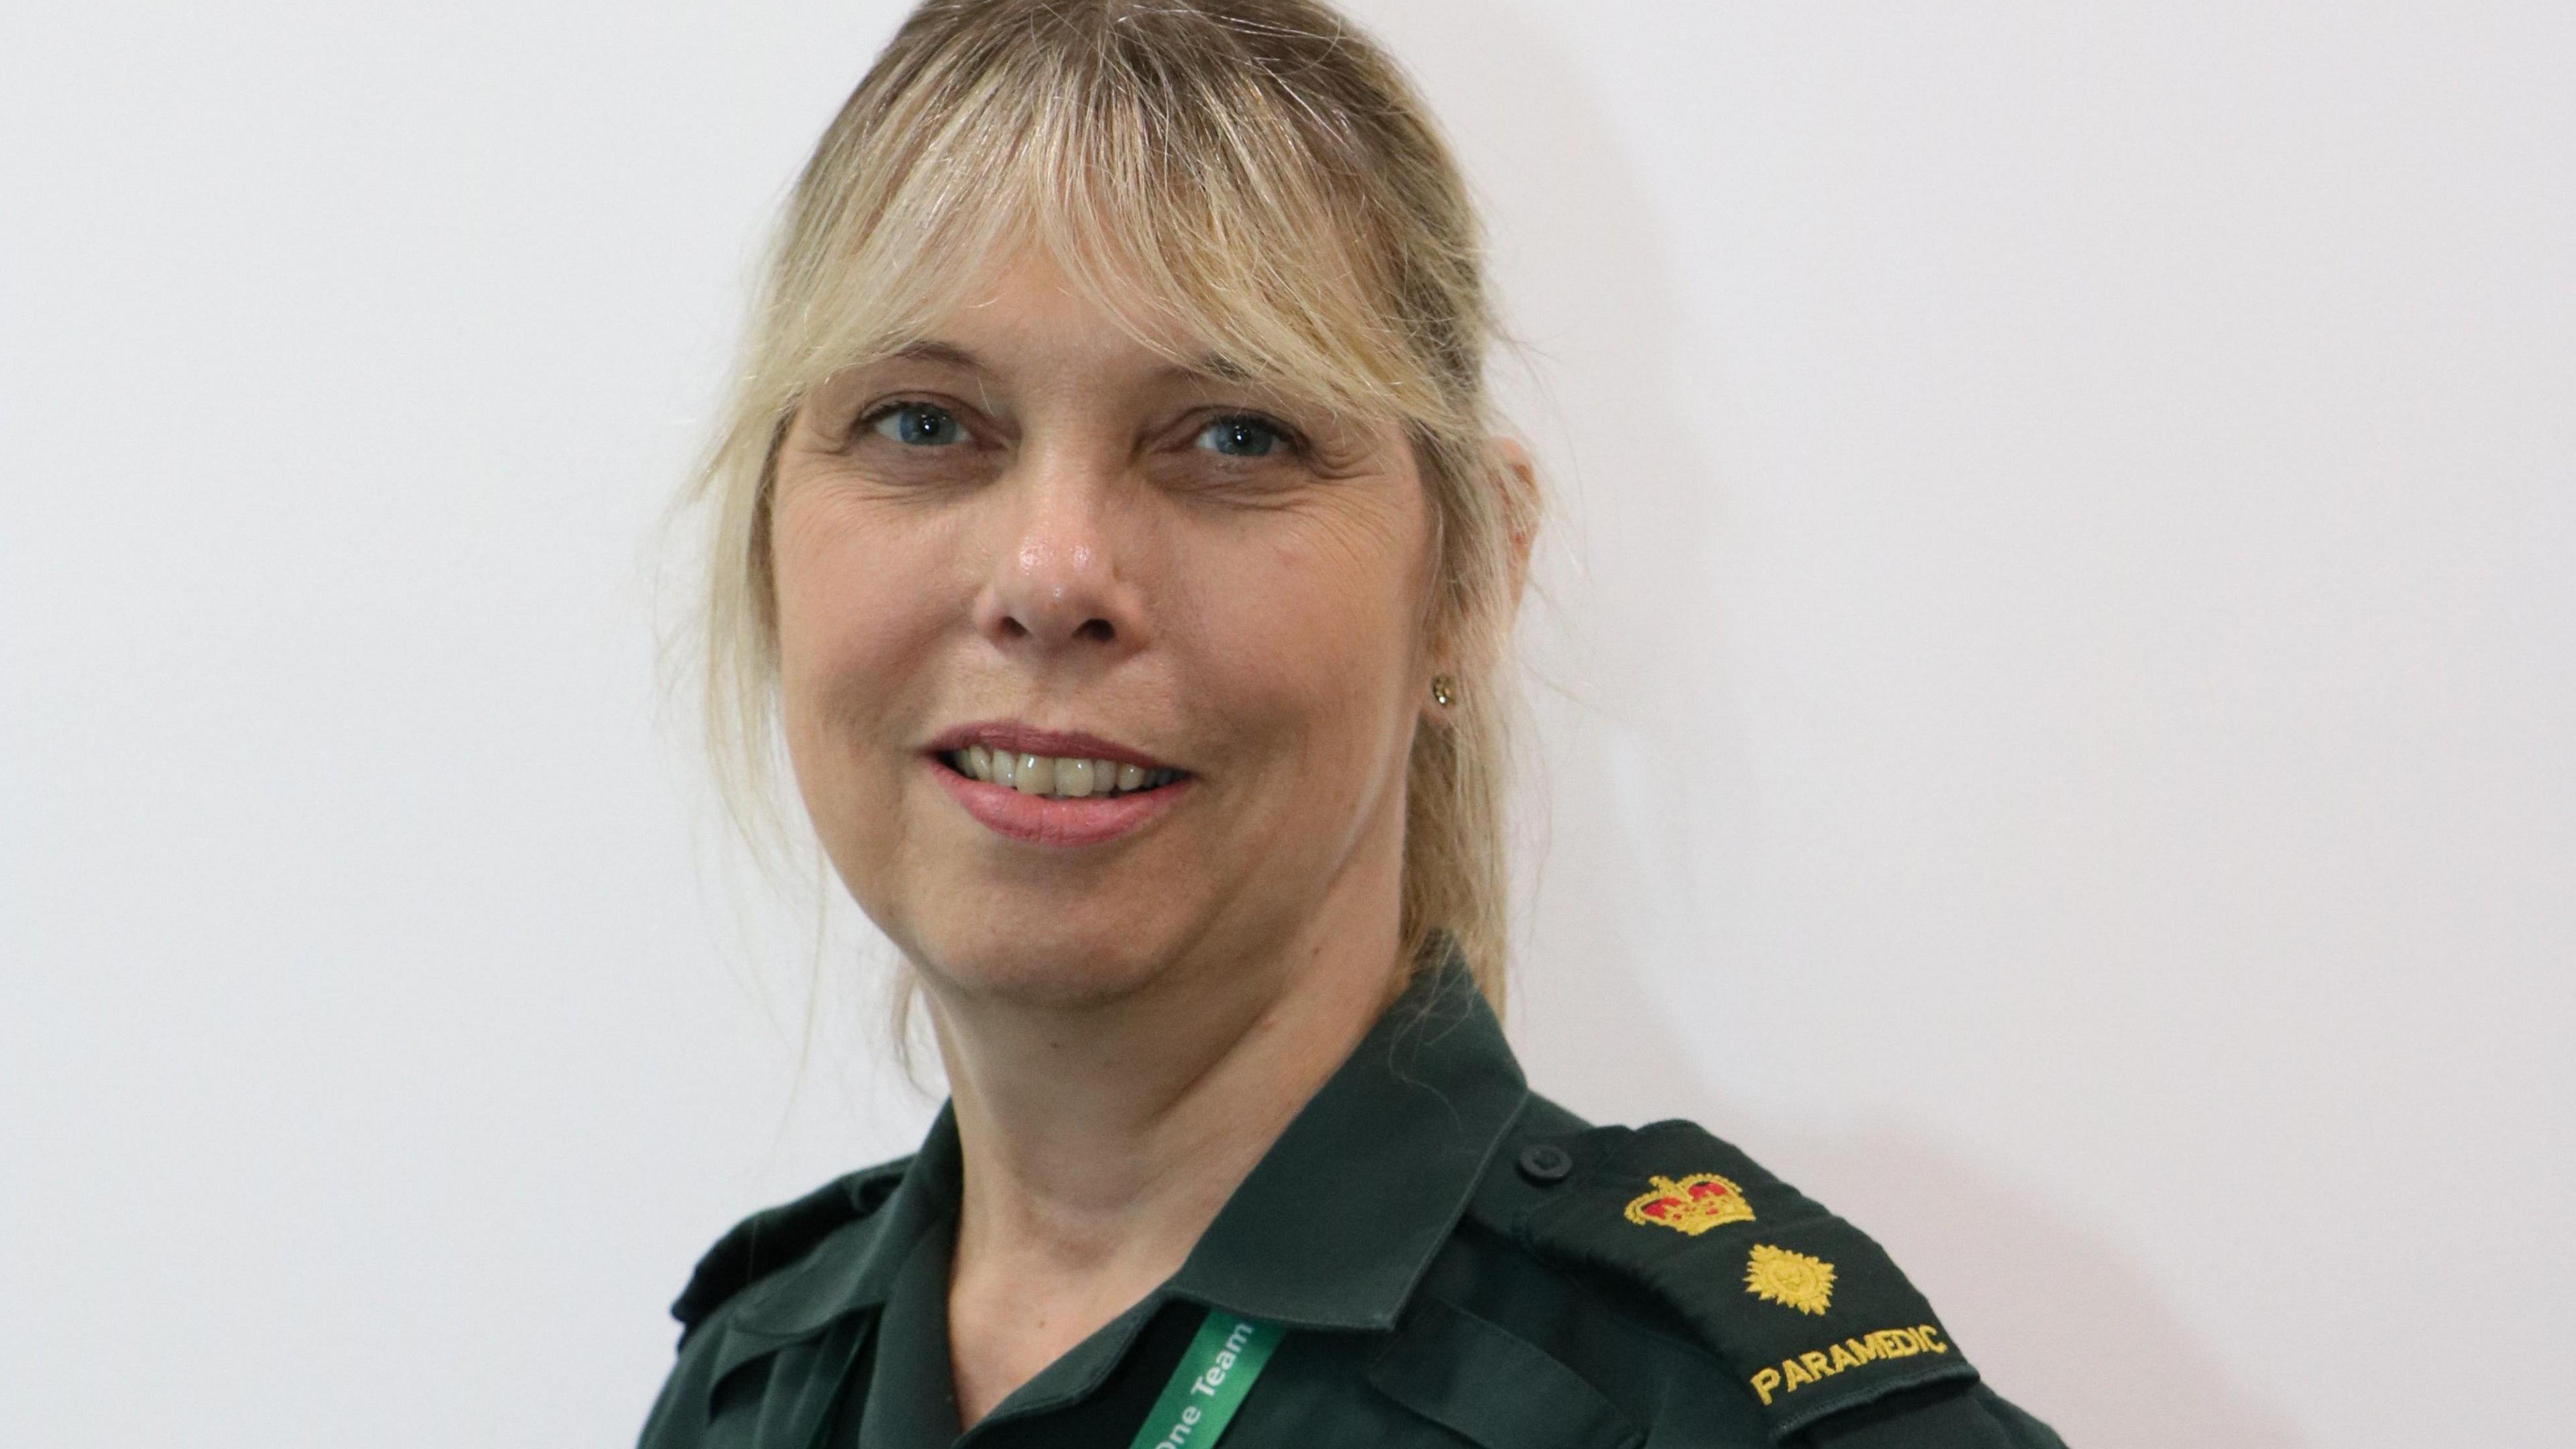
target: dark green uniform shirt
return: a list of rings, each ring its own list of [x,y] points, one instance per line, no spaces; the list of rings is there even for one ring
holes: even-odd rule
[[[643,1449],[1127,1449],[1209,1311],[1265,1320],[1288,1330],[1224,1435],[1222,1449],[1473,1446],[1502,1449],[1805,1445],[1823,1449],[2041,1449],[2057,1436],[1986,1388],[1936,1317],[1873,1242],[1691,1123],[1596,1129],[1528,1089],[1499,1027],[1456,954],[1418,979],[1273,1144],[1172,1279],[1023,1385],[969,1432],[959,1426],[948,1356],[946,1289],[959,1202],[960,1154],[952,1112],[943,1110],[916,1156],[861,1172],[741,1224],[709,1253],[673,1312],[685,1325],[678,1362],[643,1430]]]

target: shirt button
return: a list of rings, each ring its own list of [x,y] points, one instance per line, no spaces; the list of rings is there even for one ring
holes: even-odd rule
[[[1573,1168],[1572,1158],[1564,1149],[1551,1144],[1535,1144],[1524,1149],[1518,1157],[1518,1168],[1522,1175],[1534,1184],[1547,1185],[1561,1181],[1569,1175]]]

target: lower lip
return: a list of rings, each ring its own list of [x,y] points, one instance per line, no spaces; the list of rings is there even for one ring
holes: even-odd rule
[[[993,832],[1021,843],[1053,847],[1084,847],[1102,844],[1138,832],[1173,808],[1195,784],[1195,777],[1185,777],[1153,790],[1103,797],[1055,798],[1026,794],[1012,787],[966,777],[935,757],[924,757],[927,766],[964,810]]]

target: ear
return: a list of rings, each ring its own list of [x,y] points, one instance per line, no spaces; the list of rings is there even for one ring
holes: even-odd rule
[[[1515,617],[1521,604],[1539,521],[1539,489],[1535,465],[1525,447],[1517,439],[1498,437],[1490,441],[1498,462],[1497,476],[1512,492],[1508,513],[1516,521],[1510,537],[1512,556],[1509,595],[1511,609]]]
[[[1524,446],[1518,440],[1497,435],[1486,442],[1492,460],[1489,475],[1493,485],[1506,491],[1504,512],[1511,521],[1509,544],[1508,613],[1516,618],[1524,595],[1530,561],[1540,518],[1540,493],[1535,464]],[[1433,641],[1433,672],[1455,672],[1459,664],[1450,654],[1445,641]]]

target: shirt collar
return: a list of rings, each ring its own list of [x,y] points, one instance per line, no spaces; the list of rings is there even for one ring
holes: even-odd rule
[[[1163,1292],[1249,1317],[1309,1328],[1391,1328],[1415,1285],[1453,1229],[1495,1149],[1529,1095],[1518,1064],[1456,945],[1444,935],[1440,964],[1422,971],[1282,1133],[1225,1205]],[[928,1228],[957,1210],[962,1165],[952,1104],[943,1107],[899,1185],[877,1213],[775,1280],[743,1307],[739,1326],[760,1339],[801,1336],[850,1311],[883,1307],[911,1247]]]
[[[1441,964],[1421,972],[1293,1121],[1228,1201],[1167,1289],[1237,1314],[1293,1326],[1354,1329],[1392,1328],[1414,1285],[1452,1232],[1488,1161],[1529,1094],[1518,1064],[1456,945],[1444,936]]]
[[[952,1105],[943,1104],[918,1152],[905,1165],[895,1188],[876,1210],[839,1231],[818,1250],[751,1292],[737,1316],[737,1328],[755,1338],[784,1339],[806,1336],[846,1313],[883,1307],[915,1244],[925,1232],[954,1214],[963,1167]]]

